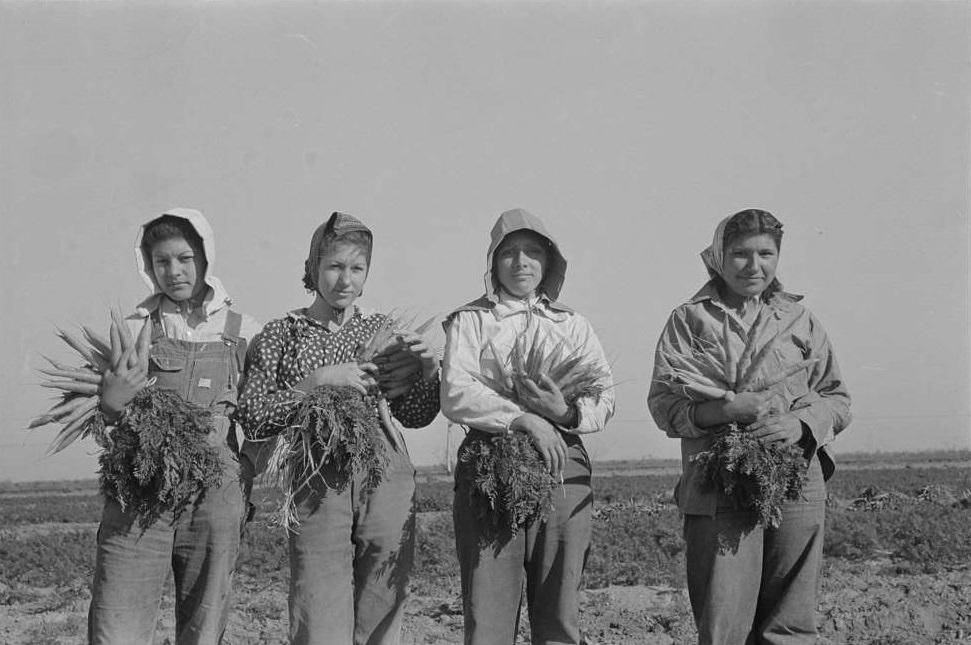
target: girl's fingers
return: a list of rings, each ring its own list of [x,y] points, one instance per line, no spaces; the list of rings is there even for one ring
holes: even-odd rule
[[[567,457],[565,447],[562,442],[556,446],[556,450],[558,462],[558,465],[555,473],[554,474],[558,475],[565,470],[566,462]]]
[[[406,393],[412,387],[410,383],[406,385],[401,385],[382,390],[386,399],[393,399]]]
[[[379,367],[380,367],[382,373],[386,373],[410,367],[416,369],[421,364],[410,356],[408,356],[402,359],[394,360],[381,363]]]
[[[524,377],[520,379],[521,385],[526,391],[529,395],[536,397],[540,396],[542,393],[539,387],[529,378]]]
[[[552,449],[548,448],[541,452],[542,457],[544,461],[544,464],[547,470],[552,473],[554,468],[554,457]]]
[[[544,388],[549,391],[558,391],[559,389],[555,382],[545,373],[540,375],[540,382]]]
[[[376,376],[379,383],[391,383],[399,381],[415,374],[420,370],[417,366],[411,366],[391,371],[382,371]]]

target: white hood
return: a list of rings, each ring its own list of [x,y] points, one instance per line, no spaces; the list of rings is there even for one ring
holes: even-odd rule
[[[141,226],[137,232],[134,249],[137,270],[145,283],[154,292],[136,307],[136,314],[140,317],[146,317],[158,307],[163,292],[155,279],[149,250],[143,248],[143,240],[145,229],[150,223],[163,216],[171,216],[186,220],[198,234],[202,240],[207,264],[203,280],[210,288],[204,299],[204,305],[207,316],[222,307],[231,305],[232,301],[219,279],[212,274],[215,258],[215,244],[213,229],[200,211],[187,208],[173,208],[153,218]]]

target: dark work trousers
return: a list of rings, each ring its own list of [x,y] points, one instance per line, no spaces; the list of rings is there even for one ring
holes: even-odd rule
[[[531,524],[519,530],[514,538],[497,552],[491,547],[479,549],[480,521],[468,501],[470,483],[467,469],[457,469],[453,512],[457,553],[461,572],[466,645],[510,645],[515,643],[524,583],[533,645],[583,644],[579,628],[579,595],[582,576],[591,540],[593,495],[591,485],[591,464],[587,453],[579,436],[563,433],[569,447],[563,487],[554,492],[555,506],[547,522]]]
[[[416,471],[405,450],[397,451],[389,443],[386,447],[390,459],[381,482],[372,489],[364,488],[364,474],[354,476],[345,490],[339,493],[326,487],[319,478],[297,495],[299,523],[289,535],[290,571],[289,602],[291,644],[299,645],[398,645],[400,639],[408,582],[414,558],[415,536],[414,496]],[[324,479],[336,477],[332,467],[324,467]]]
[[[817,641],[816,606],[822,556],[826,492],[819,460],[813,457],[801,499],[785,503],[782,522],[778,528],[767,528],[756,525],[756,511],[719,506],[715,517],[688,515],[684,518],[688,590],[699,635],[699,645],[810,645]]]

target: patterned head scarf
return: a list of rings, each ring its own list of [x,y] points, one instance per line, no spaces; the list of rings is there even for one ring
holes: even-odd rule
[[[724,236],[726,227],[728,223],[735,215],[731,215],[721,220],[715,230],[711,245],[704,249],[700,254],[703,262],[709,273],[713,277],[722,275],[724,259]]]
[[[701,252],[701,257],[711,278],[723,277],[724,263],[724,249],[727,241],[726,237],[729,233],[732,237],[748,234],[768,234],[774,238],[778,246],[782,236],[782,224],[768,211],[757,209],[745,209],[723,219],[716,228],[711,245]]]
[[[320,258],[328,243],[335,239],[350,233],[356,232],[365,233],[368,239],[367,258],[370,264],[371,247],[373,236],[371,230],[355,217],[346,213],[334,212],[326,222],[317,227],[312,237],[308,256],[305,262],[305,270],[303,282],[308,291],[317,291],[317,277]]]

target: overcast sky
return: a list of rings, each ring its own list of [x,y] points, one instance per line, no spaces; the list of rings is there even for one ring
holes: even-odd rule
[[[44,458],[55,427],[26,431],[26,423],[48,405],[36,372],[43,354],[69,358],[53,330],[85,324],[107,329],[109,304],[128,309],[145,294],[131,254],[137,226],[172,206],[198,207],[215,227],[217,254],[213,266],[242,310],[265,322],[310,301],[299,280],[311,232],[333,209],[354,213],[374,229],[377,241],[362,306],[440,314],[480,295],[489,230],[500,211],[521,206],[544,218],[570,262],[562,299],[590,318],[614,364],[619,407],[614,422],[587,443],[595,459],[675,457],[679,448],[650,422],[645,403],[654,344],[670,310],[692,295],[706,278],[698,256],[720,218],[747,206],[769,209],[786,225],[779,274],[787,289],[803,294],[830,334],[853,399],[854,422],[836,443],[838,452],[969,448],[968,223],[969,129],[969,4],[965,2],[679,2],[1,3],[0,11],[0,355],[6,368],[0,376],[0,480],[92,477],[96,467],[92,442]],[[430,427],[407,435],[416,464],[441,462],[446,428],[442,417]]]

